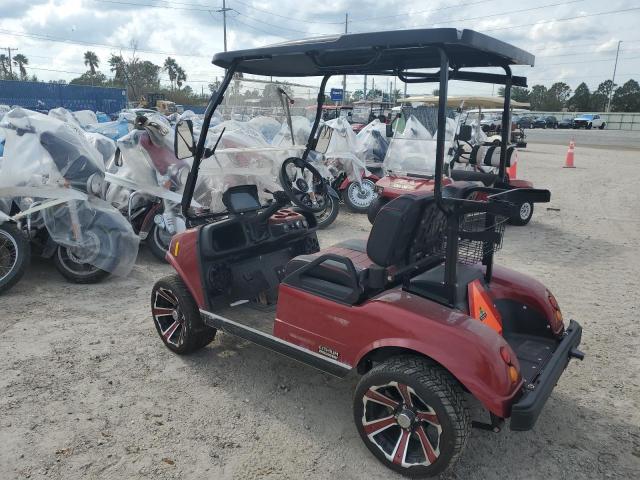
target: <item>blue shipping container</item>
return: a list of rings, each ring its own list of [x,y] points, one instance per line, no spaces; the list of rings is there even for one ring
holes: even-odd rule
[[[0,80],[0,104],[5,104],[11,106],[19,106],[30,109],[47,110],[59,107],[63,107],[72,111],[85,110],[100,111],[109,114],[114,114],[126,107],[126,94],[124,89],[50,83]]]

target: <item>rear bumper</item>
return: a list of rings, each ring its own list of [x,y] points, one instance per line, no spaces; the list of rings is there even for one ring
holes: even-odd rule
[[[563,338],[541,374],[533,385],[525,386],[525,393],[512,407],[510,421],[510,429],[516,431],[530,430],[535,424],[539,415],[551,393],[568,364],[571,358],[581,358],[582,353],[576,350],[581,341],[582,328],[578,322],[571,320]]]

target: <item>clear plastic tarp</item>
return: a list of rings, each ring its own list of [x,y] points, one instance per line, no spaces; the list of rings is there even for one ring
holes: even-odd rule
[[[356,136],[358,144],[358,150],[360,158],[367,164],[380,164],[384,159],[389,146],[389,142],[386,136],[386,131],[387,125],[378,119],[375,119],[363,128]]]
[[[37,218],[42,218],[52,239],[63,246],[78,248],[86,262],[104,270],[121,275],[129,274],[137,253],[139,239],[117,210],[91,195],[100,193],[105,170],[103,154],[94,147],[84,134],[72,125],[56,118],[20,108],[16,108],[7,113],[0,124],[6,135],[5,151],[0,164],[0,198],[14,201]]]
[[[431,122],[426,125],[412,114],[408,119],[402,131],[397,130],[389,145],[384,162],[385,171],[397,174],[411,173],[431,176],[435,174],[436,156],[436,138],[437,120],[433,123],[431,115],[423,118]],[[453,141],[457,126],[456,120],[452,118],[447,118],[445,151],[448,151],[449,144]]]
[[[365,163],[363,157],[363,152],[355,134],[346,118],[339,117],[324,123],[325,128],[329,128],[333,131],[326,151],[324,155],[327,167],[332,170],[339,172],[343,171],[347,173],[347,177],[354,182],[360,183],[362,178],[367,173]]]

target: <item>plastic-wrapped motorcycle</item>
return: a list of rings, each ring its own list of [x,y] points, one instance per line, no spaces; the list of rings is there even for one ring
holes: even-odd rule
[[[106,175],[105,200],[114,206],[127,218],[136,234],[145,241],[152,253],[159,259],[164,261],[168,245],[173,235],[185,229],[184,221],[179,213],[180,195],[189,172],[189,165],[186,161],[177,159],[173,152],[172,138],[173,130],[167,121],[160,115],[138,116],[134,123],[135,129],[117,141],[118,152]]]
[[[138,238],[120,213],[98,197],[102,190],[105,158],[76,127],[54,118],[20,108],[16,108],[5,115],[0,125],[6,137],[5,152],[0,162],[0,292],[7,290],[21,278],[33,253],[52,259],[56,268],[67,280],[77,283],[96,283],[111,274],[125,275],[129,273],[137,257]]]

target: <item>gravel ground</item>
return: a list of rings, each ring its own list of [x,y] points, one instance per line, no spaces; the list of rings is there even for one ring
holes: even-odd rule
[[[148,309],[152,283],[171,271],[143,250],[132,274],[127,279],[112,279],[94,287],[67,284],[47,261],[35,262],[19,285],[0,299],[1,356],[0,377],[0,478],[115,478],[310,479],[401,478],[382,467],[363,446],[352,423],[351,398],[357,378],[336,379],[228,335],[220,335],[210,346],[189,357],[170,354],[157,337]],[[640,263],[637,251],[640,217],[637,205],[640,165],[637,151],[616,151],[615,164],[605,150],[577,147],[575,170],[563,169],[565,146],[532,145],[521,154],[520,175],[552,190],[553,203],[539,206],[529,227],[509,227],[498,262],[538,277],[556,294],[566,317],[582,322],[585,362],[572,362],[548,402],[534,430],[526,433],[473,431],[461,461],[446,478],[471,479],[640,478],[640,336],[638,332]],[[341,214],[334,227],[320,234],[323,246],[348,237],[366,236],[369,227],[364,216]]]

